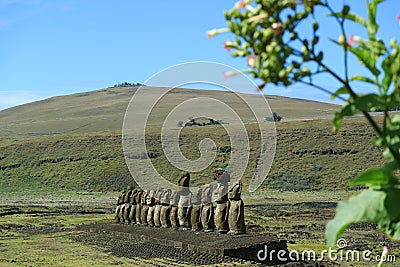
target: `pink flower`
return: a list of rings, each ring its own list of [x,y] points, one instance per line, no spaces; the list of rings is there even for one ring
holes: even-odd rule
[[[257,21],[257,22],[261,20],[268,19],[269,15],[267,13],[263,13],[258,15],[257,15],[249,18],[247,21],[249,23]]]
[[[383,246],[382,251],[382,255],[389,255],[391,253],[390,249],[386,246]]]
[[[218,34],[226,32],[229,32],[229,29],[227,28],[224,28],[220,29],[213,29],[206,32],[207,37],[210,38],[211,38],[217,35]]]
[[[280,22],[274,22],[271,26],[272,29],[275,35],[280,35],[282,32],[282,23]]]
[[[216,29],[212,29],[214,30],[210,30],[206,32],[208,38],[211,38],[218,34]]]
[[[257,56],[253,55],[249,55],[251,56],[248,56],[246,62],[248,66],[254,68],[256,65],[257,60]]]
[[[396,16],[396,18],[399,22],[400,21],[400,14]]]
[[[235,44],[231,41],[233,40],[226,40],[223,44],[224,49],[228,51],[232,50],[232,47],[231,46]]]
[[[246,8],[248,4],[245,0],[241,0],[237,2],[234,7],[236,8],[234,9],[237,9]]]
[[[348,44],[351,48],[354,44],[355,43],[360,42],[361,40],[361,38],[360,37],[353,34],[351,34],[349,40]]]
[[[229,82],[229,79],[234,76],[240,73],[241,72],[235,71],[228,71],[223,74],[226,81],[227,82]]]

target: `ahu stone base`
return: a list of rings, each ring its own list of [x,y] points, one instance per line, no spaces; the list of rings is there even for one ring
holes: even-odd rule
[[[264,252],[267,246],[268,251],[276,250],[276,252],[282,250],[288,251],[285,240],[279,240],[275,235],[269,234],[258,235],[252,234],[237,235],[219,234],[216,232],[207,233],[199,231],[185,230],[176,230],[168,228],[162,228],[134,225],[127,225],[103,223],[101,224],[94,224],[77,226],[78,230],[99,233],[108,233],[121,240],[136,240],[171,247],[185,249],[201,253],[211,254],[252,261],[256,262],[260,262],[257,256],[261,249]],[[267,265],[273,265],[281,263],[277,258],[276,253],[269,259],[260,261]]]

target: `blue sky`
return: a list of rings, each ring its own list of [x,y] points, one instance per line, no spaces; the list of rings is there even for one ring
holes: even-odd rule
[[[239,69],[246,68],[245,59],[233,58],[222,47],[222,42],[230,37],[228,35],[208,39],[205,34],[207,30],[226,26],[222,10],[230,9],[236,1],[217,1],[213,0],[193,1],[167,1],[163,0],[145,1],[120,0],[116,1],[106,0],[0,0],[0,109],[47,97],[105,88],[119,82],[144,82],[155,73],[173,65],[191,61],[212,61],[226,64]],[[400,0],[387,0],[379,10],[379,20],[382,25],[380,32],[383,39],[399,38],[399,24],[395,17],[400,13]],[[294,86],[287,89],[271,87],[266,88],[266,93],[328,101],[330,96],[302,86]],[[337,39],[339,33],[337,29],[332,27],[333,21],[320,14],[322,36]],[[330,63],[340,69],[340,63],[337,59],[341,50],[324,40],[325,54]],[[364,0],[353,0],[353,8],[365,15]],[[322,77],[319,81],[333,91],[337,85],[331,80]],[[352,24],[349,31],[362,36],[366,34]],[[355,60],[350,65],[353,72],[363,72]],[[370,90],[361,85],[359,90]]]

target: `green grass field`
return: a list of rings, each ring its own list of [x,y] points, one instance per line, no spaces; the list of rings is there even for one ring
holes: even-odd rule
[[[118,192],[127,186],[135,184],[126,165],[122,150],[121,133],[123,114],[135,88],[113,88],[50,99],[0,111],[0,200],[0,266],[90,266],[131,265],[135,262],[145,266],[152,265],[144,259],[130,259],[113,256],[102,248],[90,246],[69,238],[75,225],[84,223],[112,221],[112,211]],[[250,161],[242,180],[245,186],[243,197],[246,204],[246,224],[262,232],[276,233],[279,237],[290,241],[289,248],[302,250],[314,248],[319,251],[325,248],[323,235],[325,223],[334,216],[334,203],[357,193],[358,188],[349,187],[347,183],[363,170],[380,165],[384,162],[379,148],[372,144],[374,132],[361,117],[346,119],[340,131],[332,133],[332,121],[328,118],[339,107],[318,102],[272,96],[267,97],[273,110],[283,116],[283,122],[276,123],[277,141],[276,154],[270,171],[262,186],[252,194],[246,190],[257,162],[260,149],[260,134],[257,125],[252,122],[247,109],[235,96],[219,91],[201,91],[179,89],[158,104],[151,116],[146,138],[146,144],[149,151],[158,155],[151,162],[163,176],[176,183],[181,173],[166,160],[160,142],[159,127],[167,111],[180,101],[197,96],[207,96],[223,99],[233,105],[244,118],[250,139]],[[180,137],[180,147],[186,158],[193,159],[199,158],[198,143],[205,138],[210,138],[219,146],[229,146],[229,138],[222,126],[183,127]],[[353,243],[368,246],[377,253],[385,240],[383,235],[374,229],[349,229],[344,235]],[[213,165],[201,172],[192,174],[192,184],[201,184],[211,182],[213,168],[227,165],[230,153],[217,152]],[[20,230],[32,225],[68,228],[63,232],[32,234]],[[162,265],[168,266],[170,259],[159,259]]]

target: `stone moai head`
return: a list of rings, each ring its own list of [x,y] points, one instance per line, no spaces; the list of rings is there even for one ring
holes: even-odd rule
[[[202,192],[201,199],[202,204],[208,204],[212,202],[212,187],[209,183],[208,186],[207,184]]]
[[[172,191],[171,189],[164,189],[160,200],[162,204],[170,204],[171,199]]]
[[[162,196],[163,196],[164,190],[165,189],[160,188],[156,190],[155,193],[155,200],[157,204],[160,204]]]
[[[170,202],[172,206],[178,206],[179,200],[179,193],[180,192],[174,191],[171,196]]]
[[[191,199],[191,203],[194,205],[200,205],[202,201],[202,189],[200,188],[192,194]]]
[[[141,198],[143,193],[143,190],[139,189],[138,189],[134,197],[135,199],[136,204],[140,203],[141,202]]]
[[[147,204],[147,203],[146,199],[147,201],[148,190],[144,190],[142,193],[141,198],[141,203],[143,204]]]
[[[154,203],[156,192],[155,190],[150,190],[148,194],[147,195],[146,200],[146,204],[149,205],[153,205]]]
[[[222,168],[216,168],[218,169],[214,170],[214,180],[215,180],[219,183],[225,184],[230,182],[230,175],[227,171]]]
[[[240,181],[234,185],[230,190],[228,194],[229,199],[232,200],[240,200],[241,198],[242,188],[242,184]]]

